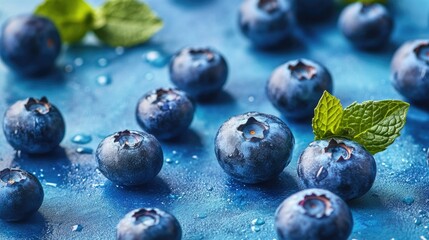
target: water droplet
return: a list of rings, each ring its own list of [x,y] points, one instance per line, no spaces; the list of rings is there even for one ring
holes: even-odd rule
[[[78,225],[73,225],[72,227],[72,231],[75,232],[81,232],[83,228],[80,224],[76,224]]]
[[[256,218],[257,219],[253,219],[251,222],[252,225],[260,226],[265,224],[265,221],[264,220],[260,218]]]
[[[103,86],[105,86],[111,84],[112,80],[111,79],[108,75],[99,75],[96,80],[98,85]]]
[[[46,182],[45,184],[46,186],[57,187],[57,184],[56,183]]]
[[[125,50],[124,47],[120,46],[119,46],[115,48],[115,53],[118,55],[123,55]]]
[[[76,147],[76,152],[80,154],[91,154],[93,153],[93,149],[92,148],[84,147],[78,147],[77,149]]]
[[[67,64],[66,66],[65,64],[64,70],[67,74],[68,73],[72,72],[74,68],[73,67],[71,64]]]
[[[168,57],[166,56],[162,53],[158,51],[153,50],[148,52],[143,55],[144,60],[148,63],[155,67],[161,67],[165,66],[168,61]]]
[[[169,158],[167,158],[166,157],[165,162],[169,164],[173,162],[173,160]]]
[[[150,72],[149,72],[144,75],[144,76],[146,80],[150,81],[154,79],[154,74]]]
[[[208,192],[209,191],[212,191],[214,188],[210,186],[211,187],[207,187]]]
[[[205,213],[201,213],[197,214],[197,216],[199,219],[203,219],[207,217],[208,215]]]
[[[322,165],[317,172],[316,175],[316,181],[320,182],[321,181],[327,177],[328,173],[328,172]]]
[[[193,159],[198,159],[198,156],[197,155],[193,155],[192,158]]]
[[[262,229],[258,226],[251,226],[252,233],[253,232],[258,232]]]
[[[178,151],[174,150],[172,152],[173,155],[177,154],[177,152]]]
[[[402,200],[404,204],[405,203],[406,205],[410,205],[414,203],[414,198],[409,196],[407,197],[406,197]]]
[[[86,134],[76,134],[76,135],[72,137],[71,141],[77,144],[86,144],[92,141],[92,137],[90,135]]]
[[[106,67],[108,64],[108,60],[105,58],[99,58],[97,62],[100,67]]]
[[[248,100],[250,103],[254,102],[254,97],[253,96],[250,96],[249,95]]]
[[[422,222],[421,218],[417,217],[418,218],[414,218],[414,224],[418,226],[422,224]]]
[[[78,66],[82,66],[84,62],[82,58],[78,57],[80,58],[75,58],[74,61],[75,66],[80,67]]]

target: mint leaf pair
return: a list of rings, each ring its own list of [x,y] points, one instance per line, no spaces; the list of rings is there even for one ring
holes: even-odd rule
[[[108,0],[98,9],[94,9],[83,0],[46,0],[36,8],[35,14],[44,16],[52,20],[58,29],[63,41],[69,43],[75,43],[82,39],[87,32],[92,30],[101,41],[112,46],[131,46],[143,43],[161,29],[163,25],[162,20],[155,15],[147,5],[136,0]]]
[[[357,142],[367,149],[372,155],[385,150],[399,135],[400,130],[404,127],[406,120],[406,115],[409,107],[408,103],[397,100],[367,101],[359,104],[355,102],[343,110],[340,100],[325,91],[315,109],[315,115],[312,121],[312,125],[315,136],[315,140],[325,139],[331,137],[343,137]]]

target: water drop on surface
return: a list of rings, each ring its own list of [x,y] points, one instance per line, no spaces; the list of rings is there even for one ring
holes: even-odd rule
[[[417,217],[418,218],[414,218],[414,224],[417,225],[417,226],[422,224],[422,222],[421,218]]]
[[[262,229],[258,226],[251,226],[252,233],[253,232],[258,232]]]
[[[254,97],[253,96],[250,96],[249,95],[248,100],[250,103],[254,102]]]
[[[150,81],[154,79],[154,74],[149,72],[145,74],[144,77],[146,80]]]
[[[75,66],[80,67],[78,66],[82,66],[84,62],[82,58],[75,58],[74,61]]]
[[[57,187],[57,184],[56,183],[46,182],[45,184],[46,186]]]
[[[123,55],[125,50],[124,47],[120,46],[115,48],[115,53],[118,55]]]
[[[406,197],[401,201],[407,205],[409,205],[409,206],[414,203],[414,198],[409,196],[407,197]]]
[[[80,154],[91,154],[93,153],[93,149],[92,148],[84,147],[78,147],[77,149],[76,147],[76,152]]]
[[[68,73],[72,72],[74,68],[73,67],[71,64],[68,64],[64,66],[64,70],[67,74]]]
[[[97,62],[98,64],[98,66],[102,67],[106,67],[108,64],[108,62],[106,58],[99,58]]]
[[[199,219],[203,219],[207,217],[208,215],[205,213],[201,213],[197,214],[197,216]]]
[[[86,134],[76,134],[76,135],[72,137],[71,141],[74,143],[81,144],[86,144],[92,141],[92,137],[90,135]]]
[[[144,60],[148,63],[155,67],[161,67],[165,66],[168,61],[168,57],[166,56],[162,53],[158,51],[152,50],[153,51],[149,51],[143,55]]]
[[[257,219],[253,219],[251,222],[251,224],[256,226],[260,226],[266,223],[265,222],[264,220],[260,218],[255,218]]]
[[[97,84],[101,86],[105,86],[111,84],[112,80],[111,79],[108,75],[101,75],[96,78]]]
[[[166,158],[165,161],[167,163],[171,163],[174,161],[172,159],[168,158]]]
[[[75,232],[81,232],[83,228],[80,224],[76,224],[78,225],[73,225],[72,227],[72,231]]]

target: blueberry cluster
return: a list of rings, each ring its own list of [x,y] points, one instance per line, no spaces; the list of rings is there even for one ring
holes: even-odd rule
[[[169,67],[170,80],[177,88],[160,88],[147,92],[138,101],[135,112],[136,121],[143,131],[131,130],[118,131],[103,139],[95,152],[95,158],[101,173],[113,183],[123,186],[140,186],[152,181],[162,169],[164,158],[160,141],[180,141],[180,136],[185,135],[193,120],[197,102],[216,99],[227,81],[229,69],[224,56],[214,48],[188,47],[180,50],[172,57]],[[306,189],[287,198],[278,208],[275,214],[275,226],[279,239],[347,239],[353,229],[353,220],[350,210],[345,202],[362,196],[370,190],[376,178],[376,163],[374,157],[363,147],[354,141],[335,137],[312,142],[300,155],[297,166],[297,175]],[[295,138],[289,126],[278,117],[261,112],[249,112],[231,117],[220,126],[214,140],[214,152],[220,166],[233,179],[248,184],[256,184],[272,180],[281,174],[291,161],[295,144]],[[239,10],[238,18],[240,31],[256,46],[262,49],[284,47],[294,36],[296,22],[306,23],[328,18],[334,7],[334,0],[244,0]],[[3,28],[0,43],[0,56],[11,69],[24,75],[35,76],[52,71],[61,48],[61,41],[57,30],[50,20],[37,16],[25,15],[10,19]],[[299,121],[309,119],[323,92],[333,90],[333,81],[329,70],[319,62],[304,58],[298,58],[287,62],[274,69],[266,84],[266,95],[275,108],[286,118]],[[18,101],[6,110],[3,121],[3,131],[8,142],[15,150],[30,154],[46,154],[58,147],[65,134],[65,123],[61,113],[45,96],[40,99],[30,98]],[[345,37],[355,48],[368,50],[379,49],[387,43],[393,30],[393,19],[386,8],[379,4],[354,3],[344,8],[340,15],[338,25]],[[426,103],[429,99],[429,39],[406,42],[396,53],[392,61],[392,82],[394,87],[407,98],[417,103]],[[0,219],[8,221],[19,221],[36,212],[41,206],[44,195],[43,189],[38,179],[27,171],[11,168],[0,170]],[[173,215],[156,208],[141,208],[130,212],[117,224],[117,239],[182,239],[182,230],[178,221]]]

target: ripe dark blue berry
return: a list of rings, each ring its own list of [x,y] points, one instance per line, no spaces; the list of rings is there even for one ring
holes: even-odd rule
[[[355,46],[362,49],[376,49],[385,46],[389,39],[393,29],[393,19],[385,7],[379,3],[368,4],[357,2],[346,7],[341,14],[339,20],[339,27],[346,38]]]
[[[42,186],[37,178],[33,175],[23,170],[11,168],[7,168],[0,171],[0,219],[7,221],[18,221],[29,217],[36,212],[37,212],[43,202],[44,194]]]
[[[407,42],[398,49],[393,58],[391,66],[392,76],[392,83],[396,90],[408,99],[414,102],[426,104],[429,100],[429,40],[416,40]]]
[[[61,41],[59,33],[53,23],[48,19],[40,16],[28,15],[20,15],[10,19],[3,25],[0,41],[0,55],[6,65],[14,71],[21,74],[33,76],[46,73],[54,67],[56,59],[60,52],[61,48]]]
[[[293,14],[289,0],[244,0],[239,11],[239,25],[242,32],[255,46],[262,48],[269,48],[278,47],[285,44],[292,34],[293,28]]]
[[[116,184],[127,186],[133,186],[145,184],[154,178],[161,170],[163,163],[163,152],[160,144],[154,136],[144,132],[125,130],[112,134],[101,141],[96,151],[96,159],[98,163],[98,168],[104,176]]]
[[[147,132],[154,135],[158,139],[171,139],[185,132],[188,128],[192,121],[195,109],[192,102],[183,91],[172,89],[161,89],[163,88],[146,93],[139,101],[136,110],[136,116],[138,124]]]
[[[294,194],[282,202],[278,208],[275,215],[275,227],[280,240],[301,240],[305,239],[318,240],[346,240],[351,233],[353,226],[353,220],[351,212],[345,202],[340,198],[334,194],[326,190],[320,189],[307,189]]]
[[[331,76],[328,70],[320,64],[310,60],[304,59],[300,59],[290,61],[276,68],[267,83],[266,92],[268,97],[271,102],[285,117],[298,119],[312,116],[315,108],[324,91],[332,92],[333,85]]]
[[[30,98],[18,101],[8,108],[4,116],[3,123],[3,130],[6,138],[10,145],[17,150],[32,154],[39,154],[49,152],[58,147],[64,136],[65,132],[65,123],[61,114],[57,108],[49,102],[45,96],[40,99]]]
[[[266,114],[254,112],[250,112],[244,114],[235,116],[224,122],[218,131],[215,140],[215,154],[220,165],[227,174],[239,181],[246,183],[258,183],[272,179],[279,175],[290,162],[295,141],[292,133],[287,125],[278,118],[274,116]]]
[[[373,184],[376,176],[376,163],[373,156],[360,145],[353,141],[342,139],[331,139],[327,140],[320,140],[312,142],[303,152],[300,157],[298,163],[298,176],[307,188],[320,188],[328,190],[336,194],[341,197],[346,201],[360,197],[369,191]]]
[[[334,0],[294,0],[294,8],[296,17],[299,21],[304,22],[312,22],[322,20],[330,16],[334,9]]]
[[[189,95],[198,99],[210,99],[218,93],[220,92],[227,79],[228,73],[228,66],[223,56],[215,50],[208,48],[184,48],[174,55],[170,63],[169,68],[171,81],[180,89],[189,94]]]
[[[174,216],[157,208],[140,208],[142,209],[137,209],[130,212],[121,220],[117,226],[117,240],[135,240],[139,239],[150,240],[180,240],[182,236],[182,230],[180,224]]]

